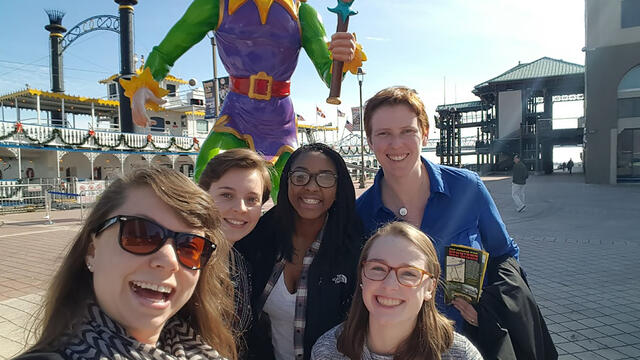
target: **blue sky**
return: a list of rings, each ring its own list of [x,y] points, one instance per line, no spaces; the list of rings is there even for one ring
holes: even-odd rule
[[[365,100],[382,88],[393,85],[405,85],[417,89],[424,100],[431,118],[436,106],[443,103],[446,77],[446,102],[476,100],[471,91],[473,86],[502,73],[521,62],[529,62],[544,56],[584,64],[584,0],[539,0],[534,3],[521,0],[356,0],[353,7],[360,13],[350,20],[350,31],[355,32],[369,59],[364,66],[367,73],[364,80],[363,95]],[[32,87],[50,90],[48,63],[48,33],[43,27],[49,22],[43,8],[65,10],[63,25],[69,29],[88,17],[104,14],[117,15],[117,4],[111,0],[74,1],[68,0],[0,1],[0,30],[3,42],[0,52],[0,94],[16,91],[28,84]],[[83,35],[64,52],[65,91],[70,94],[104,98],[107,90],[96,82],[119,71],[118,34],[102,31]],[[184,12],[191,2],[183,0],[141,0],[135,7],[135,53],[146,56]],[[324,103],[328,91],[317,75],[306,54],[302,53],[292,81],[292,97],[297,111],[313,123],[316,105],[320,105],[331,121],[335,119],[335,107]],[[212,78],[211,47],[209,40],[205,38],[177,61],[171,73],[184,79],[195,78],[200,81]],[[347,112],[351,106],[358,106],[358,85],[354,76],[349,76],[343,83],[341,111]],[[326,9],[335,5],[335,0],[307,0],[322,16],[329,35],[334,32],[337,17]],[[224,75],[224,70],[219,62],[219,75]]]

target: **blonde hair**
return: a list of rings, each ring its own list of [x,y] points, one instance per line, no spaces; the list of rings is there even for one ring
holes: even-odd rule
[[[122,178],[115,180],[103,193],[73,241],[70,249],[53,278],[38,314],[40,319],[36,321],[32,327],[30,336],[37,338],[34,345],[28,351],[54,351],[63,346],[67,336],[73,336],[74,328],[81,320],[82,312],[78,310],[94,297],[91,273],[86,269],[85,258],[96,229],[111,214],[125,202],[128,191],[140,187],[149,187],[164,202],[171,207],[186,224],[204,232],[205,236],[219,246],[207,265],[203,267],[193,295],[177,313],[197,331],[204,341],[214,347],[220,354],[229,359],[237,359],[235,344],[230,328],[233,312],[233,287],[229,279],[228,262],[230,247],[220,229],[221,223],[220,216],[209,195],[181,173],[170,169],[159,167],[151,167],[138,170]]]
[[[435,304],[436,289],[434,289],[431,299],[423,302],[422,306],[417,316],[416,325],[409,337],[400,344],[394,356],[396,360],[440,359],[443,352],[450,348],[453,342],[453,326],[451,321],[437,311]],[[392,222],[379,229],[367,242],[363,248],[358,266],[358,283],[362,282],[362,263],[367,260],[371,248],[376,240],[384,236],[397,236],[408,240],[420,250],[427,258],[426,271],[433,275],[435,279],[439,279],[440,273],[440,266],[435,249],[430,238],[413,226],[405,222]],[[369,312],[364,303],[362,296],[362,289],[358,286],[354,295],[352,304],[342,332],[338,338],[337,349],[350,359],[360,359],[369,326]]]
[[[408,107],[417,117],[418,126],[424,135],[428,134],[429,124],[424,104],[415,90],[402,86],[396,86],[382,89],[366,102],[363,119],[366,135],[370,139],[372,135],[372,118],[374,114],[380,107],[387,106],[404,105]]]
[[[198,181],[198,185],[206,191],[209,191],[212,183],[221,179],[229,170],[236,169],[256,170],[259,174],[262,180],[263,186],[262,203],[264,204],[269,198],[272,185],[269,169],[266,160],[253,150],[240,148],[231,149],[217,155],[211,159],[203,171]]]

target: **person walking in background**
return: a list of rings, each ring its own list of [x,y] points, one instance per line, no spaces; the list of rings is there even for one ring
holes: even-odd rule
[[[525,199],[525,189],[526,181],[528,177],[528,170],[526,166],[520,161],[519,155],[516,154],[514,157],[513,175],[512,186],[512,195],[518,212],[522,212],[526,208]]]
[[[571,158],[570,159],[567,164],[567,169],[568,169],[570,176],[572,173],[572,169],[574,165],[574,163]]]

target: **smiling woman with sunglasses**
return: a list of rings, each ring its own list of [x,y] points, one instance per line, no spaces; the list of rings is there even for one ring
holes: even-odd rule
[[[229,327],[233,312],[232,298],[233,290],[228,274],[228,246],[220,230],[220,217],[209,195],[180,173],[164,168],[141,169],[113,182],[100,198],[80,230],[54,278],[46,295],[38,324],[35,344],[23,358],[105,359],[122,358],[156,359],[236,358],[235,345]]]
[[[258,359],[299,360],[309,359],[311,348],[319,336],[344,320],[355,288],[356,266],[362,243],[362,227],[355,210],[355,191],[345,163],[339,154],[324,144],[304,145],[293,153],[284,167],[277,204],[262,217],[254,231],[235,245],[253,267],[252,300],[255,322],[248,338],[248,346],[251,357]]]
[[[482,360],[476,348],[463,336],[454,332],[452,322],[437,311],[434,301],[440,269],[436,252],[430,239],[422,232],[405,222],[393,222],[379,229],[365,245],[361,255],[358,276],[359,284],[347,320],[324,334],[313,347],[312,360],[344,360],[348,359],[379,360],[408,360],[425,359],[448,360]]]

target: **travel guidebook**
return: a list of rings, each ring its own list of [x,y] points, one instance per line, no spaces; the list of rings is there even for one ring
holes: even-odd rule
[[[445,301],[448,305],[455,297],[461,297],[473,304],[477,304],[480,299],[484,277],[488,263],[489,253],[485,251],[466,246],[454,244],[446,247],[445,270]]]

